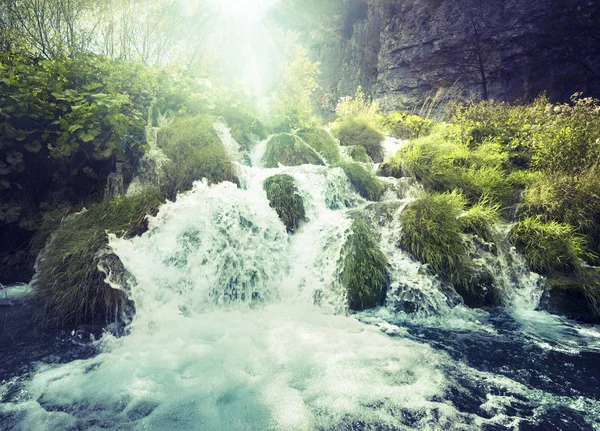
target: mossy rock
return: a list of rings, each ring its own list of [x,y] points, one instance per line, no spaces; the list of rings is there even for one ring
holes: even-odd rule
[[[552,313],[561,314],[573,319],[587,323],[600,323],[600,272],[596,269],[590,269],[583,277],[572,274],[558,274],[548,278],[547,289],[547,296],[542,303],[546,309]]]
[[[164,186],[164,194],[172,200],[179,192],[190,190],[194,182],[206,178],[210,184],[229,181],[239,185],[239,181],[232,160],[213,127],[213,119],[205,115],[198,116],[177,118],[168,126],[160,130],[158,134],[158,145],[172,162],[166,168],[166,176],[168,180]]]
[[[384,151],[382,143],[384,139],[384,135],[380,132],[367,121],[361,118],[350,118],[344,120],[333,128],[334,135],[340,140],[340,144],[344,146],[361,146],[365,148],[366,152],[374,163],[378,163],[383,162],[384,155]]]
[[[334,164],[340,162],[340,152],[339,145],[335,139],[331,136],[327,130],[314,127],[316,128],[304,128],[296,132],[296,135],[302,139],[307,144],[318,153],[330,164]]]
[[[271,137],[267,142],[265,154],[262,159],[263,166],[267,168],[276,168],[280,164],[286,166],[298,166],[306,164],[320,165],[324,165],[324,162],[320,155],[299,137],[288,133],[281,133]]]
[[[469,278],[467,258],[467,246],[461,235],[462,227],[459,217],[464,212],[465,200],[459,193],[427,194],[410,203],[401,215],[403,227],[402,240],[402,246],[418,260],[429,265],[433,272],[453,282],[458,282]]]
[[[372,163],[371,159],[367,153],[365,147],[358,145],[354,146],[347,146],[346,151],[349,157],[354,161],[360,163]]]
[[[266,192],[271,207],[275,209],[286,228],[289,233],[294,233],[298,228],[301,222],[306,219],[304,204],[296,186],[294,178],[289,175],[282,174],[269,177],[264,182],[263,187]]]
[[[66,218],[53,236],[40,257],[34,284],[33,303],[36,309],[36,318],[41,324],[57,327],[72,327],[82,324],[106,324],[116,320],[119,312],[127,303],[126,295],[121,291],[112,288],[104,281],[107,276],[98,269],[99,264],[110,266],[113,274],[123,274],[124,270],[119,258],[107,251],[108,239],[107,232],[127,237],[138,235],[144,232],[147,228],[146,216],[157,212],[164,199],[157,190],[151,189],[137,195],[122,197],[92,205],[87,211]]]
[[[500,306],[502,305],[502,298],[500,293],[495,286],[495,281],[493,276],[488,269],[481,265],[480,266],[474,265],[471,261],[469,266],[462,265],[459,276],[453,283],[456,292],[463,298],[465,305],[474,308]]]
[[[400,178],[408,176],[403,171],[401,161],[395,156],[387,161],[380,164],[378,169],[377,176]]]
[[[363,198],[372,201],[379,201],[385,190],[384,184],[368,169],[357,163],[347,163],[340,165],[352,185]]]
[[[344,245],[340,264],[342,269],[340,274],[342,285],[346,288],[349,310],[360,311],[378,306],[383,304],[389,283],[388,262],[386,257],[380,250],[373,230],[363,218],[357,218],[352,222],[350,235]]]

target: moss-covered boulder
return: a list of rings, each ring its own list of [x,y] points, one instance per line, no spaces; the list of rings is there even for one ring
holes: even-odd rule
[[[294,233],[298,228],[300,224],[305,218],[305,208],[301,197],[295,184],[294,178],[289,175],[275,175],[268,178],[264,181],[263,187],[266,192],[271,207],[275,209],[286,228],[289,233]]]
[[[319,153],[322,158],[330,164],[334,164],[340,162],[340,151],[338,142],[333,138],[327,130],[315,127],[313,128],[306,128],[298,130],[296,133],[301,139],[318,153]]]
[[[343,248],[340,265],[341,269],[341,281],[347,292],[349,310],[360,311],[375,307],[383,304],[389,283],[388,262],[386,257],[379,248],[374,231],[363,218],[357,218],[352,222],[351,231]]]
[[[324,161],[319,154],[299,137],[288,133],[281,133],[271,137],[267,142],[265,154],[262,159],[263,166],[267,168],[274,168],[281,164],[285,166],[299,166],[305,164],[324,165]]]
[[[374,163],[378,163],[383,162],[384,155],[384,151],[382,143],[384,139],[384,135],[375,128],[370,122],[365,119],[359,118],[348,118],[339,123],[334,125],[333,130],[334,135],[340,140],[340,144],[344,146],[360,146],[364,147],[367,153]]]
[[[357,163],[346,163],[339,166],[343,169],[343,170],[352,185],[363,198],[372,201],[379,201],[385,190],[384,184],[367,168]]]
[[[569,274],[560,274],[554,275],[548,278],[547,287],[547,296],[542,304],[549,312],[565,315],[570,318],[587,323],[600,323],[600,271],[596,268],[589,268],[579,275]]]
[[[126,296],[122,291],[111,288],[104,280],[108,276],[98,268],[104,267],[115,275],[124,271],[120,259],[107,251],[108,239],[107,232],[127,237],[142,234],[146,228],[146,215],[155,213],[164,200],[158,190],[148,190],[140,194],[118,198],[93,205],[86,211],[67,217],[60,227],[54,234],[38,260],[37,272],[34,281],[33,303],[36,308],[36,317],[41,324],[58,327],[71,327],[83,324],[104,324],[117,320],[119,312],[127,302]]]
[[[168,198],[173,199],[177,193],[191,189],[195,181],[206,178],[210,184],[228,181],[239,184],[235,168],[230,156],[213,127],[213,119],[205,115],[198,116],[177,118],[168,126],[161,129],[158,134],[158,145],[172,162],[166,168],[166,176],[168,180],[164,186],[164,191]]]
[[[346,152],[351,159],[356,162],[361,163],[372,163],[371,159],[367,153],[365,147],[357,145],[355,146],[350,146],[346,147]]]

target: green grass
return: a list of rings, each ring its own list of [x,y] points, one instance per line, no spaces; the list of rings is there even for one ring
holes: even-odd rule
[[[271,207],[275,209],[286,228],[289,233],[294,233],[298,228],[301,222],[306,219],[305,214],[305,210],[302,199],[299,194],[295,182],[294,178],[289,175],[276,175],[268,178],[264,182],[263,187],[266,192]]]
[[[435,129],[431,135],[412,141],[404,147],[381,168],[382,174],[398,177],[406,174],[423,183],[426,190],[436,192],[445,192],[458,191],[466,198],[469,203],[474,204],[481,200],[484,196],[503,207],[507,207],[514,204],[515,191],[507,179],[507,172],[505,168],[507,157],[499,145],[493,144],[485,145],[475,150],[470,150],[466,145],[459,142],[455,136],[449,135],[449,130],[441,127]]]
[[[177,118],[168,126],[160,130],[158,136],[158,145],[170,159],[173,163],[168,165],[166,169],[166,175],[168,179],[165,189],[166,196],[171,199],[175,197],[177,193],[191,189],[195,181],[205,178],[211,183],[218,183],[224,181],[228,181],[239,184],[234,165],[230,157],[215,131],[213,127],[213,121],[211,117],[203,115],[199,116]]]
[[[33,297],[36,319],[42,324],[59,327],[73,327],[80,324],[105,324],[115,320],[126,300],[125,294],[112,288],[104,282],[105,275],[98,270],[99,254],[106,249],[108,242],[107,232],[123,236],[133,236],[141,233],[146,229],[145,215],[155,213],[164,200],[159,192],[152,189],[135,196],[123,197],[93,205],[86,211],[67,219],[55,233],[48,245],[39,264]],[[117,266],[113,270],[117,272],[124,270],[116,256],[112,255],[111,259]]]
[[[386,256],[379,250],[374,231],[363,218],[356,218],[351,225],[351,232],[342,250],[341,265],[341,283],[347,289],[348,306],[351,310],[360,311],[382,305],[385,298],[385,294],[389,284],[388,263]]]
[[[320,154],[322,158],[330,164],[334,164],[340,162],[340,152],[339,145],[335,139],[331,136],[327,130],[315,127],[313,128],[303,128],[296,132],[296,135],[302,139],[307,144],[318,153]]]
[[[576,233],[572,226],[552,221],[543,223],[539,218],[529,217],[517,222],[513,228],[510,235],[511,240],[523,255],[531,270],[542,273],[554,273],[563,271],[571,272],[581,269],[581,259],[586,256],[585,241],[584,237]]]
[[[385,190],[383,183],[368,169],[357,163],[345,163],[338,166],[342,168],[351,184],[363,198],[372,201],[379,201]]]
[[[590,264],[596,266],[600,265],[600,165],[596,164],[584,173],[574,175],[561,173],[549,173],[536,176],[531,182],[524,196],[522,211],[523,216],[538,217],[543,221],[555,221],[569,225],[586,238],[586,247],[590,252],[584,258]]]
[[[335,124],[332,130],[335,136],[340,140],[340,144],[344,146],[355,146],[359,145],[364,147],[367,153],[374,163],[378,163],[383,162],[384,150],[382,144],[385,136],[380,132],[371,124],[367,120],[360,118],[349,118]]]
[[[479,236],[487,242],[493,242],[494,237],[494,233],[493,229],[494,225],[500,221],[500,209],[498,205],[491,204],[488,200],[483,199],[483,200],[470,208],[458,218],[462,226],[463,232],[474,234]]]
[[[459,273],[463,270],[467,249],[466,245],[461,235],[463,226],[459,218],[464,211],[465,205],[465,200],[459,193],[430,194],[426,193],[416,200],[410,203],[401,215],[403,227],[402,245],[418,260],[429,265],[434,273],[442,275],[454,281],[460,278]]]
[[[280,164],[287,166],[297,166],[305,164],[324,165],[323,160],[320,155],[299,137],[288,133],[281,133],[271,137],[268,141],[266,146],[266,150],[262,160],[263,166],[267,168],[276,168]]]

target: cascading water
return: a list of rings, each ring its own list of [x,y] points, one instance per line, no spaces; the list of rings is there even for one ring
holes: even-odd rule
[[[402,228],[398,215],[412,198],[416,186],[405,180],[385,180],[394,183],[381,203],[367,203],[351,189],[342,169],[311,165],[265,169],[257,167],[265,144],[258,145],[251,157],[254,167],[238,166],[242,189],[229,182],[211,186],[197,181],[193,190],[164,205],[149,222],[149,230],[142,236],[127,240],[111,236],[110,245],[129,273],[129,292],[137,310],[127,336],[120,338],[107,334],[97,344],[99,352],[95,357],[59,365],[41,365],[16,395],[13,380],[0,385],[0,425],[17,430],[125,429],[130,430],[313,430],[496,429],[600,429],[599,382],[571,380],[569,390],[562,390],[563,376],[543,361],[576,361],[583,373],[594,368],[587,360],[600,352],[600,332],[541,314],[542,318],[516,321],[504,315],[471,310],[462,305],[458,295],[397,246]],[[385,307],[353,316],[345,313],[346,296],[339,280],[339,261],[350,228],[352,212],[364,212],[379,227],[381,247],[390,262],[391,284]],[[267,177],[281,172],[293,176],[305,204],[307,220],[291,237],[268,202],[262,184]],[[511,369],[495,364],[493,357],[478,358],[482,350],[493,348],[496,356],[509,355],[522,362],[521,345],[533,344],[526,351],[542,374],[543,384],[514,365]],[[517,271],[508,257],[499,265],[498,278],[505,277],[504,291],[526,295],[535,276]],[[538,328],[550,324],[562,329],[551,333],[577,340],[565,353],[563,339],[550,338]],[[216,126],[230,152],[237,149],[227,129]],[[517,309],[521,303],[507,292],[507,301]]]

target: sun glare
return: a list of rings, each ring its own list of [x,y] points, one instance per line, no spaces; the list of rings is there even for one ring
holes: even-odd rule
[[[211,3],[219,10],[228,15],[243,19],[250,22],[256,22],[260,20],[271,6],[275,3],[276,0],[210,0]]]

